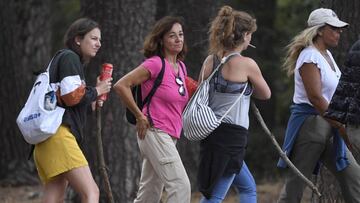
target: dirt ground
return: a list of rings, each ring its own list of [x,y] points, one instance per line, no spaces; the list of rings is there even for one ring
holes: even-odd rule
[[[23,186],[19,187],[0,187],[0,203],[40,203],[41,195],[42,195],[41,190],[41,186]],[[275,203],[277,199],[282,186],[282,182],[276,182],[272,183],[259,184],[257,187],[258,195],[258,203]],[[224,203],[236,203],[238,202],[235,191],[231,190],[225,199]],[[192,203],[199,202],[200,197],[201,197],[200,193],[193,193],[192,196]],[[309,200],[310,192],[306,190],[302,203],[310,202]]]

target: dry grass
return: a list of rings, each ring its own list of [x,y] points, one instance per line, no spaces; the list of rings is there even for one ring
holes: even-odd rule
[[[41,186],[24,186],[20,187],[0,187],[0,203],[40,203],[41,195]],[[260,203],[275,203],[278,197],[280,191],[283,184],[280,180],[277,182],[268,182],[257,185],[258,201]],[[235,190],[230,190],[228,195],[223,203],[238,203],[237,195]],[[192,193],[191,203],[198,203],[202,195],[198,192]],[[310,201],[311,192],[308,188],[304,194],[302,203],[309,203]]]
[[[40,203],[41,193],[41,186],[22,186],[20,187],[0,187],[0,202],[3,203]]]

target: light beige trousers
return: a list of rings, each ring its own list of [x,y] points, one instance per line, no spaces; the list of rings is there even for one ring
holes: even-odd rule
[[[164,186],[167,193],[167,203],[189,203],[191,198],[191,189],[190,182],[176,147],[176,139],[164,132],[158,129],[151,128],[147,132],[144,140],[138,139],[138,144],[143,158],[141,176],[137,196],[133,203],[159,203]]]

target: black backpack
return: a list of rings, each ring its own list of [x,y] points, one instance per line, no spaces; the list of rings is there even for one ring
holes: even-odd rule
[[[137,85],[132,88],[132,94],[139,109],[142,110],[143,106],[148,103],[147,113],[148,115],[148,119],[150,123],[151,126],[153,126],[153,122],[149,111],[151,98],[152,98],[155,93],[157,89],[160,85],[163,79],[165,68],[165,61],[163,57],[160,57],[162,62],[162,67],[160,72],[156,78],[154,82],[154,84],[148,95],[146,96],[144,100],[142,100],[141,93],[141,85]],[[127,121],[131,124],[136,125],[136,119],[133,113],[127,108],[126,109],[126,117]]]

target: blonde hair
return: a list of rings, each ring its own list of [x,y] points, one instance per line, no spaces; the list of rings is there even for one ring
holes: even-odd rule
[[[294,73],[294,71],[297,59],[303,49],[309,46],[313,46],[313,43],[317,36],[318,36],[318,32],[319,28],[323,27],[322,25],[318,25],[316,26],[310,27],[304,30],[292,39],[291,43],[290,44],[286,46],[286,56],[283,65],[283,69],[287,71],[287,75],[290,76]]]
[[[223,6],[219,11],[217,15],[211,23],[209,31],[209,54],[217,54],[221,56],[222,52],[232,50],[240,45],[244,42],[244,35],[247,31],[252,33],[256,31],[257,27],[256,23],[256,19],[251,16],[246,12],[233,10],[230,6]]]

